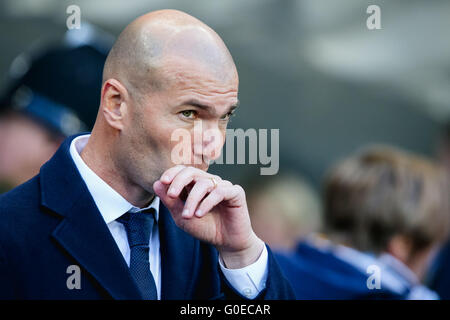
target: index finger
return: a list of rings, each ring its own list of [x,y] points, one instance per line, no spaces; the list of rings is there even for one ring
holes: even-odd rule
[[[165,171],[161,176],[160,181],[165,184],[170,184],[174,178],[179,172],[185,168],[187,167],[183,165],[177,165],[175,166],[170,168]]]

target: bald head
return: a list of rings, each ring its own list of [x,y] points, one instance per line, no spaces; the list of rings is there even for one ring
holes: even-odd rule
[[[118,38],[110,52],[106,61],[103,76],[103,82],[112,78],[116,79],[123,83],[131,92],[142,93],[161,88],[176,77],[176,73],[163,72],[172,69],[180,71],[184,67],[194,67],[202,70],[219,79],[228,80],[236,75],[236,69],[232,58],[227,48],[216,32],[199,20],[183,12],[174,10],[161,10],[148,13],[138,18],[128,25]]]
[[[149,13],[138,18],[125,28],[109,53],[104,69],[101,101],[96,123],[88,142],[82,153],[83,158],[101,177],[133,203],[147,204],[154,184],[165,170],[180,163],[177,150],[183,149],[181,163],[207,170],[210,160],[217,156],[224,143],[228,123],[238,105],[238,91],[239,81],[236,68],[229,52],[222,40],[213,30],[197,19],[182,12],[173,10],[163,10]],[[183,138],[176,140],[182,130]]]

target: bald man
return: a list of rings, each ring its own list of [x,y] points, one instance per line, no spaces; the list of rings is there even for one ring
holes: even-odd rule
[[[212,29],[193,17],[179,11],[163,10],[143,15],[128,25],[118,38],[105,63],[99,111],[92,133],[71,137],[65,141],[54,157],[41,168],[39,175],[0,198],[0,299],[201,299],[240,298],[294,299],[290,286],[281,274],[269,248],[256,236],[251,227],[244,189],[207,172],[209,162],[215,158],[222,147],[228,121],[238,104],[238,75],[232,58],[224,43]],[[181,132],[184,139],[173,139]],[[180,147],[184,153],[181,158],[177,151]]]

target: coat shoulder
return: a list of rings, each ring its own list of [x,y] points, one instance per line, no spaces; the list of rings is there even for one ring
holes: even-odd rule
[[[0,196],[0,219],[4,218],[4,217],[12,212],[24,210],[34,208],[39,205],[40,192],[39,181],[39,174],[31,179],[19,186],[1,195]]]
[[[0,195],[0,239],[2,235],[13,234],[17,235],[22,231],[26,232],[27,226],[32,224],[37,211],[39,211],[40,199],[39,176],[35,176],[35,177],[21,185],[4,194]]]

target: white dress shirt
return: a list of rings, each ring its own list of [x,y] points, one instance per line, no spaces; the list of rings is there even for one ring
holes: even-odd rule
[[[95,202],[98,209],[109,229],[116,243],[126,262],[129,267],[130,261],[130,250],[125,228],[117,219],[128,211],[138,212],[153,207],[156,211],[155,217],[157,222],[159,219],[159,209],[160,201],[159,197],[155,197],[152,203],[146,208],[139,208],[134,206],[130,203],[104,181],[93,171],[89,168],[80,156],[81,152],[86,145],[90,135],[82,135],[73,140],[70,147],[70,154],[79,172]],[[233,288],[242,295],[250,299],[254,298],[265,288],[268,271],[268,254],[267,249],[264,245],[263,251],[257,261],[250,265],[239,269],[226,269],[219,258],[219,265],[224,275]],[[161,299],[161,261],[159,232],[156,225],[151,234],[149,243],[150,251],[149,257],[150,267],[156,286],[158,299]]]

